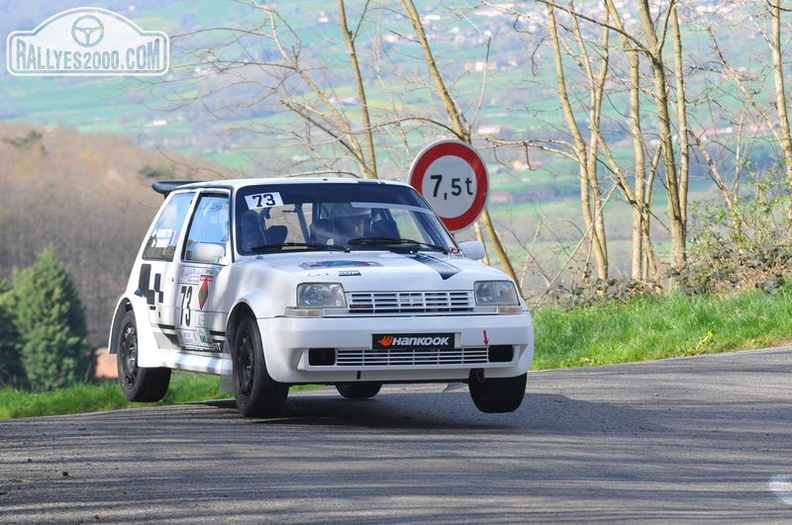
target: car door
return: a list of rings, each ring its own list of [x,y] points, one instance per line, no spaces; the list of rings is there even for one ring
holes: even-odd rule
[[[225,320],[228,308],[223,305],[223,297],[220,292],[223,288],[231,258],[229,235],[230,207],[230,198],[227,193],[207,192],[200,195],[196,204],[188,227],[177,277],[174,309],[176,332],[181,350],[205,353],[220,353],[225,335]]]

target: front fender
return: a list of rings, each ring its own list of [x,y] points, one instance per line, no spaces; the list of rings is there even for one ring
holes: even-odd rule
[[[283,315],[285,303],[284,298],[280,297],[273,297],[274,294],[281,295],[281,291],[266,290],[259,288],[253,290],[241,297],[234,307],[235,310],[244,305],[253,315],[257,319],[278,317]]]

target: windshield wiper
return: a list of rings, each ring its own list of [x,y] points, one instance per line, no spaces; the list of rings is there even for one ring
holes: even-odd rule
[[[290,248],[303,248],[327,251],[343,251],[345,248],[341,246],[328,245],[319,243],[291,242],[285,242],[281,244],[270,244],[251,247],[249,250],[255,253],[262,253],[280,251]]]
[[[359,238],[350,240],[347,244],[350,246],[401,246],[410,247],[415,246],[416,250],[421,248],[433,251],[438,251],[447,254],[448,252],[447,248],[432,244],[410,239],[387,237],[375,237],[371,238]]]

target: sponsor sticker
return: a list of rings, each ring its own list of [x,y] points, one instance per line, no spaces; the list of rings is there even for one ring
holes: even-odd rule
[[[199,308],[202,310],[208,298],[210,290],[210,284],[213,280],[213,276],[211,275],[201,275],[201,285],[199,289],[198,297],[199,303]]]
[[[372,349],[403,349],[430,348],[451,349],[455,348],[455,339],[453,333],[435,333],[431,334],[374,334],[372,337]]]
[[[163,229],[156,230],[155,234],[154,248],[166,248],[174,244],[175,231],[172,229]]]
[[[180,271],[179,284],[197,284],[202,283],[207,280],[210,284],[214,277],[215,270],[213,268],[199,267],[182,267]]]
[[[382,266],[380,263],[371,261],[352,261],[336,260],[334,261],[329,261],[307,262],[300,264],[300,267],[306,270],[343,268],[348,267],[377,267]]]
[[[168,36],[160,31],[146,31],[124,16],[106,9],[91,7],[79,7],[59,12],[38,25],[35,29],[13,31],[8,35],[6,48],[7,68],[10,74],[18,76],[154,76],[166,74],[169,70],[170,44]]]

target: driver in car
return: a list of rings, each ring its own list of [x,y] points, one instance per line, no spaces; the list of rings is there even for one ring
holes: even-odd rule
[[[367,226],[370,220],[371,212],[369,208],[355,207],[348,203],[335,203],[331,209],[332,218],[334,230],[333,245],[346,245],[350,240],[361,238],[366,234]]]

